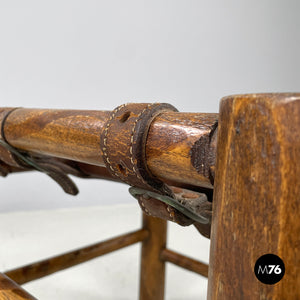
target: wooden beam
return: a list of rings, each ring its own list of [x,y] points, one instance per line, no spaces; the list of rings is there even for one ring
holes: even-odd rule
[[[63,254],[28,265],[12,270],[5,272],[5,274],[19,284],[23,284],[46,276],[61,270],[74,266],[92,259],[142,241],[146,239],[149,235],[147,229],[143,229],[129,233],[98,243]]]
[[[213,136],[216,128],[218,114],[167,112],[158,116],[153,120],[148,133],[145,151],[149,172],[163,181],[169,181],[183,185],[212,188],[212,178],[215,154],[216,147]],[[15,147],[32,153],[52,156],[104,167],[103,154],[100,145],[100,136],[110,115],[109,111],[62,110],[48,109],[34,109],[18,108],[8,115],[3,126],[3,134],[8,143]]]
[[[180,254],[175,252],[168,249],[163,249],[161,253],[161,259],[164,261],[172,263],[178,266],[188,270],[196,273],[205,277],[208,277],[208,265],[206,264],[186,256]]]

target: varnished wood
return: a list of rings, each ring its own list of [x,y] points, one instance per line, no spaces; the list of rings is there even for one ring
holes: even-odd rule
[[[188,270],[196,273],[205,277],[208,277],[208,265],[206,264],[186,256],[180,254],[175,252],[168,249],[164,249],[161,253],[161,259],[167,262],[169,262]]]
[[[1,273],[0,274],[0,300],[36,300],[36,298],[31,295],[11,279],[5,275]]]
[[[151,173],[163,181],[170,181],[184,187],[188,185],[198,187],[212,188],[213,176],[210,170],[214,167],[215,145],[209,141],[216,127],[218,114],[184,113],[165,112],[155,118],[150,128],[146,144],[146,154],[148,167]],[[19,108],[12,112],[6,119],[3,129],[6,140],[14,147],[34,153],[53,156],[99,166],[104,166],[100,144],[100,137],[103,127],[109,116],[110,112],[106,111],[88,111],[66,110],[34,109]]]
[[[66,253],[61,255],[44,260],[25,266],[5,272],[5,274],[19,284],[23,284],[46,276],[56,272],[79,264],[100,256],[142,241],[148,237],[149,233],[145,228],[137,231],[113,238],[103,242],[98,243]]]
[[[300,221],[299,217],[300,207],[300,163],[300,94],[261,94],[263,95],[234,96],[223,99],[220,106],[219,130],[212,226],[209,275],[208,300],[255,299],[270,299],[274,300],[291,299],[300,299]],[[281,281],[272,286],[259,282],[254,273],[254,266],[257,259],[268,252],[279,256],[285,264],[285,274]]]
[[[6,120],[3,129],[6,140],[14,147],[35,153],[70,159],[77,161],[85,162],[97,165],[103,165],[102,153],[100,149],[100,137],[101,131],[110,113],[109,111],[93,111],[42,109],[35,109],[19,108],[12,112]]]
[[[147,239],[143,241],[142,246],[141,258],[140,281],[140,300],[164,300],[165,273],[165,263],[160,256],[161,252],[166,246],[167,222],[164,220],[156,218],[143,214],[143,228],[149,231],[149,235]]]
[[[146,148],[147,164],[152,174],[164,181],[173,181],[173,185],[184,184],[212,188],[212,180],[209,168],[213,168],[215,164],[216,145],[211,140],[217,124],[218,114],[190,113],[181,113],[172,112],[162,114],[155,119],[150,128],[147,141]]]
[[[147,166],[152,174],[165,182],[176,186],[191,187],[216,188],[214,193],[208,295],[208,299],[300,299],[300,246],[299,198],[300,158],[300,94],[264,94],[226,97],[220,105],[220,127],[217,129],[217,114],[163,113],[154,119],[147,136],[146,149]],[[8,142],[15,147],[34,153],[59,157],[78,162],[77,167],[89,176],[112,180],[111,176],[104,167],[100,145],[100,137],[110,112],[92,111],[41,110],[17,109],[8,116],[3,128],[3,132]],[[140,286],[140,299],[145,300],[153,299],[162,300],[164,295],[165,262],[169,261],[198,273],[205,273],[205,268],[197,262],[166,249],[166,222],[155,218],[144,216],[143,230],[150,232],[149,237],[143,241]],[[286,267],[286,273],[283,279],[275,285],[265,285],[256,279],[253,269],[257,258],[266,253],[276,254],[282,258]],[[47,275],[49,270],[63,269],[68,264],[67,260],[75,261],[79,251],[70,253],[68,260],[62,256],[53,259],[50,267],[48,260],[26,268],[15,270],[16,278],[20,275],[20,283],[30,274],[35,278]],[[217,145],[218,145],[217,164],[215,162]]]

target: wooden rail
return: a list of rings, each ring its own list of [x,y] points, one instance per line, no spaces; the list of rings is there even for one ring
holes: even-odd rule
[[[98,243],[57,256],[31,264],[12,270],[6,272],[4,274],[19,284],[23,284],[46,276],[56,272],[79,264],[111,252],[145,240],[149,236],[148,230],[142,229],[137,231],[125,234],[121,236],[113,238],[103,242]]]
[[[183,185],[199,186],[208,188],[212,188],[212,179],[207,170],[214,165],[216,145],[216,127],[218,114],[190,113],[166,112],[156,117],[150,127],[147,138],[146,147],[146,153],[147,165],[151,173],[165,182],[174,182]],[[3,126],[3,134],[8,143],[16,148],[35,153],[63,158],[97,166],[104,166],[100,141],[100,137],[110,113],[109,111],[53,110],[47,109],[32,109],[18,108],[8,115]]]
[[[180,254],[168,249],[164,249],[161,253],[161,259],[167,262],[169,262],[188,270],[196,273],[205,277],[208,277],[208,265],[199,261]]]

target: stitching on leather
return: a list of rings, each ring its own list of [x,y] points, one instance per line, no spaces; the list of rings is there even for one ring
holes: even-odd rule
[[[134,162],[133,152],[133,148],[134,136],[138,122],[142,119],[143,114],[148,110],[152,109],[154,106],[159,104],[155,103],[151,103],[153,104],[148,104],[137,116],[133,123],[131,131],[130,140],[129,151],[130,155],[129,159],[132,166],[131,174],[135,176],[137,178],[144,184],[148,185],[148,184],[141,176],[138,172],[136,165]],[[107,151],[107,143],[109,127],[112,125],[112,121],[114,120],[117,113],[123,108],[129,105],[128,104],[128,103],[120,106],[115,109],[110,116],[106,126],[104,129],[103,147],[102,149],[104,157],[105,160],[113,174],[122,180],[130,185],[132,185],[132,184],[117,172],[119,171],[115,169],[111,163]]]
[[[144,212],[147,213],[150,217],[151,215],[150,211],[146,208],[142,200],[140,200],[140,203],[142,207],[142,210],[146,211]]]
[[[153,104],[148,104],[147,107],[146,107],[140,112],[135,121],[132,128],[130,140],[130,146],[129,150],[130,154],[130,161],[132,165],[132,170],[135,176],[145,184],[147,184],[143,178],[139,175],[136,169],[133,159],[133,138],[135,131],[135,130],[137,123],[146,110],[150,109]]]
[[[174,215],[172,215],[170,210],[170,206],[168,204],[167,208],[166,208],[169,214],[170,218],[174,221]]]
[[[121,109],[127,105],[128,104],[123,104],[115,109],[111,115],[104,130],[105,133],[104,134],[103,142],[104,146],[102,149],[103,153],[105,157],[105,159],[110,169],[113,173],[116,176],[120,178],[119,174],[116,171],[111,164],[110,160],[109,160],[107,152],[106,153],[107,147],[107,138],[108,130],[111,125],[111,122],[114,118],[117,112]]]

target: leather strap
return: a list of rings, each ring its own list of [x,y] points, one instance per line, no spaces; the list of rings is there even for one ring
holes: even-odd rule
[[[156,117],[160,114],[167,111],[178,111],[174,107],[168,104],[163,104],[157,103],[151,104],[139,103],[135,104],[131,103],[119,106],[112,112],[109,119],[105,125],[101,138],[101,147],[105,164],[111,175],[132,186],[140,188],[155,193],[159,196],[167,196],[200,216],[203,216],[209,220],[206,224],[197,222],[193,219],[182,212],[178,206],[173,206],[163,202],[147,193],[141,194],[136,197],[142,209],[146,214],[175,222],[183,226],[194,224],[199,231],[204,235],[209,237],[210,230],[211,204],[204,194],[169,186],[157,178],[152,175],[147,166],[145,150],[148,132],[151,124]],[[45,173],[57,182],[67,193],[75,195],[78,191],[75,185],[66,174],[67,173],[82,177],[87,176],[76,167],[58,159],[51,157],[38,155],[22,151],[15,148],[10,145],[5,138],[4,126],[6,118],[17,108],[5,108],[0,110],[0,175],[5,176],[14,168],[22,170],[36,169]]]
[[[184,200],[188,206],[190,204],[195,207],[195,212],[207,218],[208,222],[205,224],[199,222],[195,222],[191,219],[187,217],[171,206],[154,198],[150,197],[146,194],[137,196],[138,201],[141,208],[144,213],[150,216],[156,217],[170,221],[175,222],[182,226],[188,226],[193,224],[200,233],[205,237],[210,238],[211,223],[212,211],[212,203],[207,200],[202,198],[200,193],[188,191],[184,189],[181,189],[186,196]],[[175,193],[175,198],[179,200],[181,196]]]
[[[163,194],[172,195],[172,191],[161,181],[150,173],[146,161],[145,146],[149,128],[155,117],[166,111],[177,111],[177,109],[168,104],[152,103],[154,104],[142,103],[128,103],[120,106],[113,110],[108,121],[106,123],[101,138],[101,147],[103,154],[103,158],[107,168],[113,176],[117,177],[123,181],[130,185],[157,192]]]
[[[189,214],[183,214],[170,205],[167,205],[164,201],[171,198],[163,196],[144,190],[138,189],[133,187],[129,189],[130,193],[137,199],[143,212],[150,216],[156,217],[177,223],[182,226],[188,226],[193,224],[201,234],[210,239],[211,220],[212,214],[212,203],[207,198],[206,194],[188,190],[186,189],[170,186],[174,194],[173,202],[177,203],[177,205],[172,204],[181,211],[188,210]],[[160,198],[166,198],[165,200]],[[159,199],[163,201],[158,201]]]
[[[204,211],[211,212],[211,204],[205,196],[205,202],[201,197],[202,194],[177,188],[171,187],[167,185],[151,174],[147,166],[145,150],[147,137],[150,126],[153,120],[160,114],[166,111],[177,111],[174,107],[168,104],[152,103],[154,104],[140,103],[129,103],[120,106],[113,110],[103,129],[100,143],[103,154],[103,159],[111,175],[132,186],[146,190],[145,193],[134,195],[137,199],[142,210],[146,214],[175,222],[183,226],[187,226],[196,222],[172,206],[159,200],[155,197],[151,197],[147,191],[152,191],[161,195],[166,195],[172,198],[180,204],[195,210],[196,214]],[[210,216],[208,216],[209,220],[206,224],[199,224],[197,228],[201,233],[208,237],[210,226]]]
[[[0,161],[4,162],[7,165],[20,168],[26,168],[22,165],[21,165],[17,158],[7,149],[4,147],[0,145]],[[4,127],[5,121],[9,115],[11,113],[18,108],[1,108],[0,111],[0,140],[5,141],[3,142],[7,143],[4,133]]]

